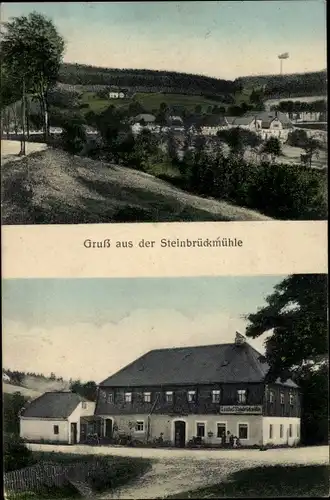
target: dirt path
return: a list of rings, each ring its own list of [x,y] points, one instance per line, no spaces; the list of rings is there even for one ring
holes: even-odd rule
[[[329,464],[329,450],[327,446],[268,450],[264,452],[257,450],[193,450],[185,449],[181,450],[111,447],[67,446],[58,446],[29,444],[30,449],[37,451],[55,451],[67,453],[142,457],[154,460],[152,469],[134,484],[98,495],[94,500],[123,499],[155,499],[214,484],[227,480],[232,473],[244,469],[262,465],[289,464]]]
[[[20,149],[20,141],[8,140],[1,140],[1,164],[3,165],[8,162],[22,159],[23,157],[18,156]],[[42,151],[47,149],[47,144],[43,143],[26,142],[26,153],[27,155],[38,151]]]

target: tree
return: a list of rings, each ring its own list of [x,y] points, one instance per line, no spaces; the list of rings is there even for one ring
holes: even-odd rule
[[[51,20],[38,13],[34,12],[26,16],[19,16],[4,24],[4,31],[1,46],[3,63],[10,73],[16,77],[20,82],[20,86],[22,93],[23,123],[25,120],[24,114],[26,93],[31,93],[36,96],[39,101],[42,112],[45,141],[47,141],[49,132],[48,105],[47,95],[50,89],[56,82],[64,50],[64,41]]]
[[[63,129],[61,140],[62,145],[64,150],[68,152],[73,155],[78,154],[82,151],[85,146],[87,142],[87,137],[85,129],[83,123],[79,120],[70,119],[72,120],[68,120],[66,124],[64,124]]]
[[[308,138],[306,143],[303,147],[304,150],[306,155],[306,159],[309,163],[310,168],[312,165],[313,157],[316,156],[316,157],[319,155],[320,145],[318,141],[316,139],[312,138]]]
[[[274,137],[270,137],[265,143],[262,149],[262,152],[270,156],[272,161],[274,162],[278,156],[282,155],[282,149],[281,144],[278,138]]]
[[[4,460],[4,471],[8,472],[20,469],[28,466],[33,463],[33,456],[32,451],[27,448],[22,440],[17,436],[9,435],[5,435],[4,444],[3,456]]]
[[[328,353],[327,316],[327,276],[322,274],[310,275],[292,275],[286,278],[275,287],[273,292],[266,300],[267,304],[255,313],[249,314],[247,318],[249,322],[246,332],[247,337],[255,338],[267,332],[269,335],[266,341],[266,359],[270,366],[269,379],[274,380],[278,377],[285,379],[291,376],[297,381],[301,388],[303,400],[302,409],[303,436],[309,435],[310,440],[321,441],[328,438],[327,433]]]

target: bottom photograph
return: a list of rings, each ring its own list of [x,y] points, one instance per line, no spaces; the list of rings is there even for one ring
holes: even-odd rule
[[[282,276],[240,276],[74,279],[3,279],[2,377],[3,381],[4,497],[11,500],[36,500],[82,498],[162,499],[288,497],[326,497],[329,493],[329,477],[327,276],[318,274]]]

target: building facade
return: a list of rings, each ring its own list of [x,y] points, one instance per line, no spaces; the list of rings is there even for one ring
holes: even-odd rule
[[[298,386],[291,380],[266,383],[266,377],[269,367],[259,359],[260,355],[246,342],[240,343],[237,339],[236,343],[211,346],[203,346],[152,351],[100,384],[95,414],[101,419],[101,435],[109,439],[120,433],[131,435],[134,440],[151,441],[160,437],[171,445],[184,447],[194,438],[200,438],[204,443],[220,447],[224,433],[230,432],[234,436],[238,437],[242,446],[265,445],[270,444],[291,446],[297,444],[300,438],[300,398]]]
[[[75,444],[81,442],[81,430],[85,417],[93,416],[95,411],[95,403],[85,400],[78,395],[70,392],[48,392],[29,403],[26,408],[21,411],[20,418],[20,437],[28,442],[41,442],[61,444]]]

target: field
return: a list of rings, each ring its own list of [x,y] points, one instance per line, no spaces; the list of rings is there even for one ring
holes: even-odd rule
[[[81,98],[81,104],[89,104],[89,108],[83,108],[82,111],[87,113],[88,111],[101,112],[112,104],[112,105],[120,107],[126,107],[133,102],[138,102],[144,107],[146,111],[152,112],[154,110],[158,110],[161,103],[165,103],[169,106],[181,106],[190,111],[194,111],[196,106],[201,106],[203,112],[207,112],[208,106],[229,106],[215,99],[206,98],[199,96],[176,94],[152,93],[136,93],[133,99],[102,99],[98,97],[95,92],[83,92]],[[244,96],[238,96],[240,102],[243,102],[247,98]]]
[[[40,396],[42,392],[35,391],[35,390],[24,387],[14,385],[7,383],[3,383],[3,393],[6,394],[13,394],[17,392],[20,392],[24,397],[31,398],[36,398]]]

